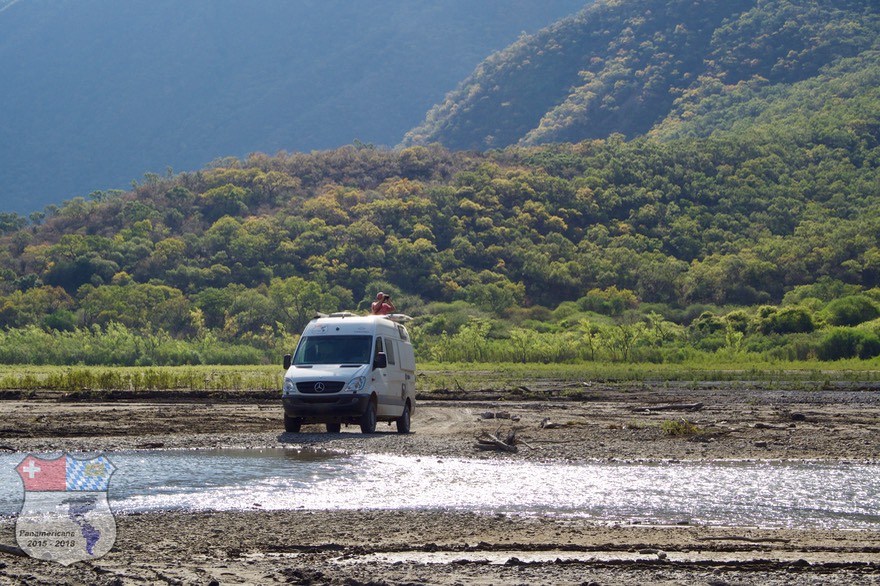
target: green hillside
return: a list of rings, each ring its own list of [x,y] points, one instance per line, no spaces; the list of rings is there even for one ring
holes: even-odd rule
[[[708,0],[700,2],[643,0],[599,1],[580,13],[534,35],[521,38],[517,43],[485,60],[462,85],[428,113],[425,121],[406,135],[405,145],[439,142],[449,148],[482,150],[517,144],[529,145],[600,138],[619,132],[629,138],[650,134],[661,136],[701,135],[743,124],[777,110],[797,85],[816,81],[823,85],[846,71],[835,66],[844,58],[865,57],[872,68],[877,65],[870,52],[880,49],[880,5],[869,0],[832,1],[828,0]],[[821,103],[809,100],[798,103],[801,108],[821,108]]]
[[[76,199],[51,212],[43,223],[9,231],[2,239],[0,321],[4,327],[65,331],[121,324],[129,329],[185,339],[209,339],[270,349],[301,327],[313,310],[363,309],[378,289],[392,292],[403,310],[421,318],[424,336],[454,335],[472,317],[493,317],[541,331],[569,327],[592,312],[611,317],[635,308],[682,328],[709,309],[702,319],[736,314],[741,333],[809,333],[827,324],[853,325],[827,309],[836,299],[859,296],[861,322],[876,318],[880,272],[880,149],[877,145],[877,110],[855,125],[836,115],[850,131],[847,149],[812,140],[828,127],[784,129],[790,139],[717,138],[670,141],[609,139],[546,147],[514,147],[488,155],[452,153],[435,146],[386,151],[360,145],[321,153],[228,159],[202,171],[165,178],[150,176],[135,192],[100,194],[95,201]],[[798,307],[798,324],[774,325],[775,315],[789,306]],[[710,333],[725,332],[726,324],[712,322]],[[27,222],[7,215],[6,225]]]

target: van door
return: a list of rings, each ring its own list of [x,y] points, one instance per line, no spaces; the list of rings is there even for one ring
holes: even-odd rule
[[[376,393],[378,401],[377,408],[377,416],[383,416],[387,411],[387,399],[389,392],[388,377],[392,367],[389,360],[387,368],[379,368],[373,369],[371,374],[372,390]],[[374,346],[374,359],[381,352],[387,354],[384,341],[381,336],[376,336]]]
[[[379,415],[398,417],[402,414],[405,402],[406,384],[401,366],[398,341],[385,335],[384,340],[384,346],[388,364],[385,380],[387,387],[387,394],[384,398],[380,398],[380,407],[378,411]]]

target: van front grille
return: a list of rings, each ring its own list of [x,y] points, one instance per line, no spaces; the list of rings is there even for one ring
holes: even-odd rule
[[[301,382],[297,383],[297,388],[300,393],[335,393],[341,391],[344,385],[344,382],[334,381],[310,381],[306,382]]]

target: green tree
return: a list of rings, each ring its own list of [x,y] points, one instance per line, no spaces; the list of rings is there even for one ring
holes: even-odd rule
[[[840,326],[854,326],[880,317],[880,310],[875,302],[864,295],[853,295],[831,301],[824,309],[824,313],[828,322],[833,325]]]
[[[821,341],[818,350],[819,358],[823,360],[835,360],[851,358],[857,358],[867,359],[880,355],[880,338],[875,334],[852,328],[834,328]]]
[[[815,323],[812,312],[806,308],[798,306],[792,307],[783,307],[776,312],[770,315],[763,329],[764,333],[776,333],[780,334],[797,333],[807,333],[812,332],[815,328]]]
[[[68,322],[70,314],[69,312],[75,301],[60,287],[43,286],[28,289],[24,291],[17,290],[4,297],[0,297],[0,326],[12,328],[22,327],[28,325],[38,325],[44,322],[48,317],[60,312],[64,312],[64,316],[60,315],[57,324],[65,329],[69,326]]]
[[[288,331],[299,332],[317,312],[331,312],[341,310],[343,304],[352,304],[352,297],[350,292],[341,288],[328,290],[319,283],[298,277],[290,277],[285,279],[277,278],[272,279],[268,291],[269,297],[277,311],[280,319]]]
[[[600,289],[596,288],[589,291],[585,296],[578,300],[579,307],[584,311],[594,311],[601,314],[614,316],[621,315],[625,310],[634,308],[637,304],[637,300],[632,291],[625,289],[618,289],[615,285],[604,289]]]
[[[227,184],[222,186],[211,189],[203,193],[200,198],[204,217],[211,222],[217,221],[224,216],[237,216],[246,213],[248,209],[244,201],[248,194],[246,189],[231,184]]]
[[[123,285],[85,286],[79,292],[79,303],[81,323],[87,326],[105,326],[111,323],[116,323],[131,328],[149,328],[166,326],[178,329],[183,325],[173,316],[183,311],[188,314],[189,303],[183,298],[183,294],[180,290],[163,285],[130,283]],[[174,306],[182,309],[171,311]]]

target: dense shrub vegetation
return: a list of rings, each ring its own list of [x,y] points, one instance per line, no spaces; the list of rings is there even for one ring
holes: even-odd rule
[[[0,361],[11,362],[162,364],[257,361],[281,354],[315,310],[364,309],[377,289],[393,292],[400,308],[418,318],[413,329],[422,356],[442,360],[564,361],[568,360],[681,361],[699,352],[758,352],[780,358],[875,356],[880,270],[877,145],[872,134],[855,135],[851,152],[793,140],[759,143],[754,136],[668,142],[607,140],[546,147],[512,148],[484,155],[452,153],[435,146],[386,151],[360,145],[322,153],[225,159],[200,172],[163,178],[151,176],[132,193],[101,193],[73,200],[24,226],[12,226],[3,238]],[[858,338],[850,342],[828,332],[833,325]]]
[[[778,53],[776,36],[758,36],[757,48],[742,39],[768,30],[764,19],[800,2],[704,3],[717,12],[688,16],[720,23],[710,40],[719,52],[714,60],[738,74],[704,102],[687,93],[669,104],[682,115],[631,141],[621,135],[541,146],[512,146],[484,153],[455,152],[436,145],[387,150],[360,143],[331,151],[221,159],[199,172],[146,177],[132,192],[97,192],[25,218],[10,213],[0,216],[0,361],[72,364],[164,364],[277,361],[315,310],[365,310],[377,289],[391,292],[400,309],[416,318],[411,328],[420,358],[441,361],[575,362],[580,361],[648,362],[865,359],[880,355],[880,88],[880,54],[865,48],[878,40],[864,31],[875,24],[875,5],[866,2],[814,3],[785,21],[790,49]],[[661,43],[664,33],[634,28],[628,35]],[[742,18],[724,20],[724,10],[741,3]],[[650,16],[666,28],[673,12]],[[828,35],[831,20],[845,31],[839,38]],[[776,76],[774,86],[753,82],[764,74]],[[601,10],[642,3],[606,3]]]

